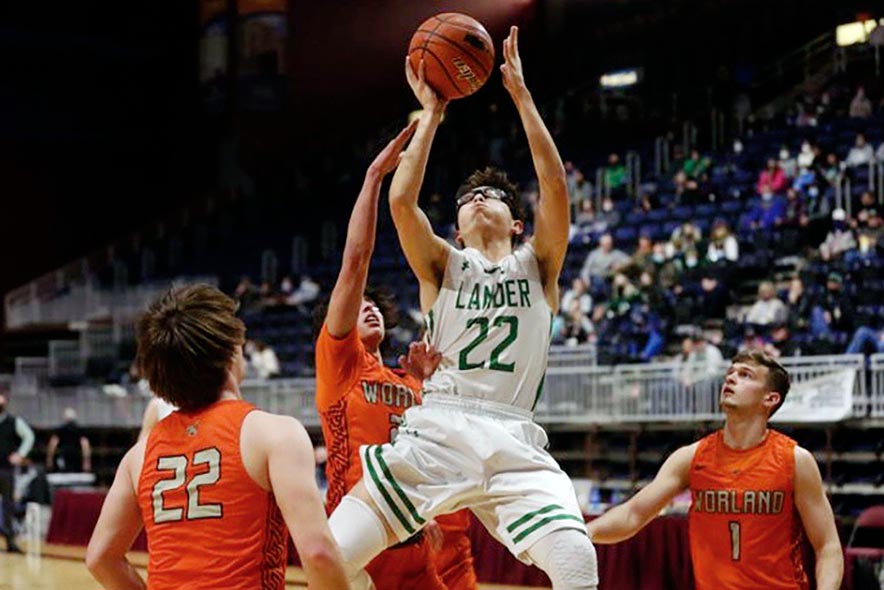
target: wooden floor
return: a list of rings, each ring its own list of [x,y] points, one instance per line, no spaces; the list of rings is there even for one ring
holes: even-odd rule
[[[0,590],[98,590],[99,586],[89,574],[83,562],[85,547],[44,546],[42,555],[12,555],[0,552]],[[293,589],[306,588],[306,581],[301,568],[290,567],[287,571],[286,586]],[[133,552],[130,556],[130,562],[143,569],[147,562],[147,553]],[[482,585],[482,590],[523,590],[527,587],[516,586]]]

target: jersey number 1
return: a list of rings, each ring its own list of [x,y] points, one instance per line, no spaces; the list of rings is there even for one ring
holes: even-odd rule
[[[739,561],[740,559],[741,527],[739,521],[729,521],[729,526],[732,551],[731,557],[733,561]]]
[[[192,520],[223,517],[223,509],[221,504],[200,504],[199,499],[199,490],[200,486],[216,484],[220,478],[220,468],[221,454],[217,448],[212,447],[198,451],[193,455],[192,465],[208,465],[208,471],[195,475],[186,485],[188,500],[185,519]],[[163,471],[174,471],[173,475],[156,483],[152,491],[152,504],[155,524],[185,520],[184,508],[168,508],[164,506],[163,493],[180,488],[185,485],[188,458],[184,455],[159,457],[156,469]]]
[[[503,353],[517,338],[519,321],[517,316],[500,316],[494,319],[493,326],[500,329],[504,324],[508,326],[508,335],[491,352],[488,368],[492,370],[513,373],[515,367],[515,363],[500,364],[499,358]],[[466,328],[470,329],[474,326],[479,326],[479,334],[460,351],[458,368],[462,371],[485,367],[485,361],[471,362],[467,358],[469,354],[487,338],[489,333],[489,318],[479,316],[467,321]]]

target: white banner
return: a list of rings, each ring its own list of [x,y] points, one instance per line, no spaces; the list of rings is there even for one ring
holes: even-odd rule
[[[847,369],[793,384],[782,406],[771,419],[771,422],[830,422],[839,421],[851,416],[853,404],[852,397],[856,375],[855,369]]]

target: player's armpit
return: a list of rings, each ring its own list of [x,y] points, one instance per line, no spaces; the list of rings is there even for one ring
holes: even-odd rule
[[[294,418],[264,414],[265,418],[253,423],[249,428],[258,428],[259,444],[266,453],[267,472],[270,486],[300,556],[311,587],[333,590],[344,590],[348,588],[341,556],[328,525],[323,504],[315,480],[315,466],[312,445],[304,427]]]
[[[807,536],[813,547],[816,555],[816,571],[817,587],[821,590],[835,590],[840,587],[843,571],[843,554],[831,506],[825,494],[820,473],[815,459],[811,453],[805,449],[795,446],[795,505],[798,511]]]
[[[697,447],[697,443],[677,449],[663,464],[653,481],[637,493],[628,501],[613,508],[587,525],[587,531],[593,542],[603,544],[620,542],[633,536],[651,520],[678,494],[688,486],[691,463]]]

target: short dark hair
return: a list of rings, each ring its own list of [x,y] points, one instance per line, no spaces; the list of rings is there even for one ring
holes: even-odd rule
[[[509,197],[506,202],[513,219],[525,222],[526,215],[521,203],[521,196],[517,185],[509,179],[507,174],[503,171],[490,166],[480,170],[474,171],[457,190],[455,200],[478,187],[485,186],[495,187],[505,192]],[[514,245],[520,240],[522,236],[513,236]],[[455,226],[457,229],[457,216],[455,216]]]
[[[398,309],[394,295],[390,291],[383,287],[368,285],[362,297],[371,301],[378,307],[384,320],[385,336],[382,346],[389,340],[390,330],[398,325],[399,316]],[[328,311],[328,298],[314,308],[312,322],[312,334],[314,342],[319,336],[323,325],[326,319]]]
[[[198,284],[170,290],[151,304],[137,323],[138,363],[142,374],[148,381],[153,392],[159,397],[185,412],[192,412],[206,407],[219,399],[237,348],[243,346],[245,335],[245,324],[236,316],[237,302],[211,285]]]
[[[766,353],[760,350],[753,350],[740,352],[731,359],[731,364],[742,363],[765,367],[768,369],[767,384],[769,390],[778,392],[781,396],[778,405],[774,407],[770,414],[771,417],[783,404],[791,386],[791,379],[787,370],[776,360]]]

